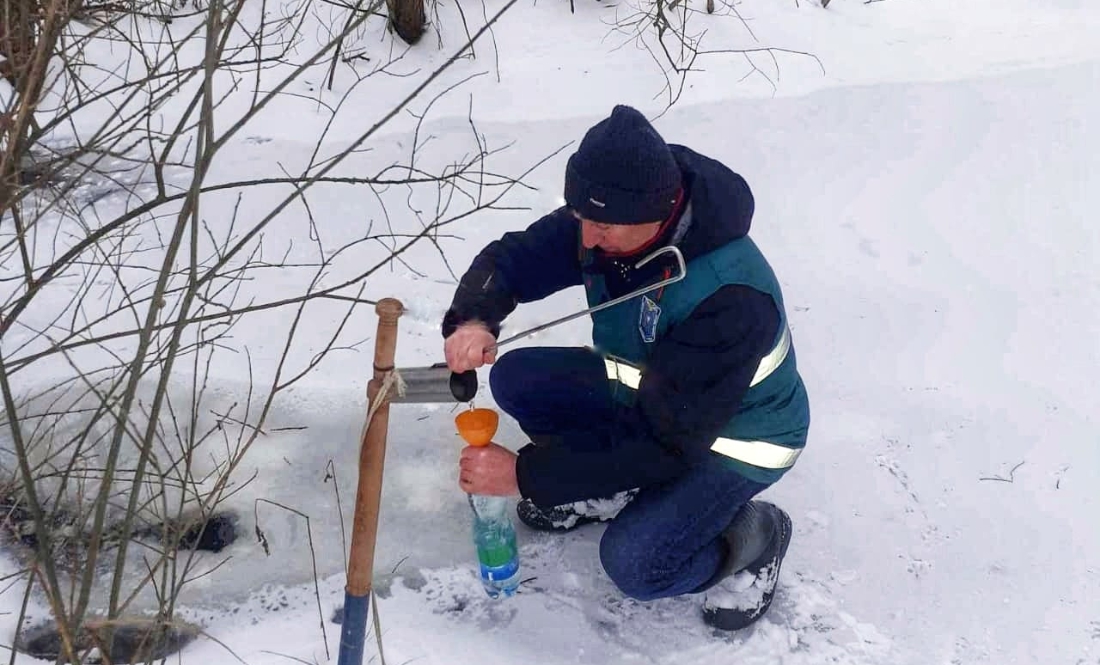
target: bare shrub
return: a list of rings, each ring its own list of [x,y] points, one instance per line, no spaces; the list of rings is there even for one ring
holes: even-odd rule
[[[110,651],[125,613],[143,611],[154,625],[172,625],[181,591],[197,579],[216,574],[221,563],[202,562],[189,547],[227,500],[252,480],[242,465],[253,446],[265,437],[274,401],[333,355],[355,349],[363,340],[351,322],[378,297],[370,293],[370,278],[424,245],[435,248],[451,227],[483,211],[498,209],[525,175],[498,173],[491,167],[502,148],[487,145],[472,121],[462,154],[438,153],[424,140],[395,152],[382,130],[415,116],[411,134],[416,138],[438,91],[436,81],[515,1],[507,4],[435,71],[419,73],[407,96],[391,107],[346,109],[352,93],[386,73],[386,62],[361,71],[354,60],[343,59],[344,93],[305,100],[328,118],[310,138],[315,147],[244,174],[230,161],[236,146],[264,139],[250,133],[270,119],[274,100],[299,99],[305,78],[332,77],[341,45],[354,38],[380,5],[347,7],[337,30],[325,20],[326,40],[313,46],[321,12],[330,17],[332,7],[316,0],[279,6],[233,0],[207,0],[200,5],[145,4],[139,13],[66,0],[45,0],[38,13],[32,52],[8,46],[14,79],[0,130],[0,427],[0,465],[9,520],[21,514],[24,542],[34,548],[25,561],[25,594],[41,594],[56,620],[60,657],[76,663],[92,642]],[[340,196],[339,191],[358,192],[362,214],[339,223],[314,217],[314,197]],[[233,334],[245,326],[263,326],[276,352],[258,363]],[[217,369],[226,362],[240,368],[240,389],[227,398]],[[372,117],[355,134],[333,137],[331,128],[349,114]],[[272,278],[288,285],[279,292],[262,287]],[[324,337],[318,345],[316,321],[323,321]]]

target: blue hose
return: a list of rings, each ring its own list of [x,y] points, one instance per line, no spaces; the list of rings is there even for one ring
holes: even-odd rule
[[[362,596],[355,596],[346,590],[338,661],[338,665],[362,665],[366,627],[369,610],[370,592]]]

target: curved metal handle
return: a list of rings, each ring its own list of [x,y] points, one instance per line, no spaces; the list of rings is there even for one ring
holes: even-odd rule
[[[638,269],[647,264],[662,254],[673,254],[676,258],[679,270],[678,274],[665,279],[652,285],[646,286],[602,304],[583,310],[527,330],[499,341],[484,350],[487,352],[533,334],[572,320],[579,317],[609,308],[649,292],[679,281],[686,277],[686,265],[681,251],[676,246],[666,246],[655,251],[635,264],[634,268]]]

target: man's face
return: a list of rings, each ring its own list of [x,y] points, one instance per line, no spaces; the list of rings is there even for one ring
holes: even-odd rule
[[[587,249],[599,248],[605,252],[615,254],[630,254],[643,246],[653,238],[658,233],[661,226],[661,221],[634,225],[620,225],[601,223],[578,217],[581,224],[582,245]]]

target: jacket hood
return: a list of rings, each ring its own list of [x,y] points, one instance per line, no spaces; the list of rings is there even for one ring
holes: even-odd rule
[[[718,161],[700,154],[684,146],[670,144],[673,155],[682,172],[689,205],[674,234],[674,242],[680,249],[687,262],[748,234],[754,211],[754,197],[745,179]]]

